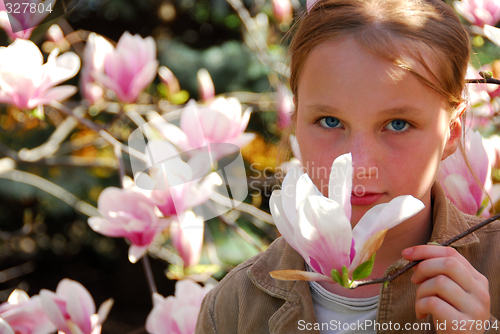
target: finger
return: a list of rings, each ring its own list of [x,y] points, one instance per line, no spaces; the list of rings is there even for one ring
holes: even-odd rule
[[[405,249],[402,253],[403,257],[408,260],[411,261],[425,260],[430,258],[451,257],[458,259],[471,273],[477,279],[482,275],[476,271],[474,267],[470,264],[468,260],[466,259],[453,248],[451,247],[446,247],[435,245],[420,245]]]
[[[438,320],[440,322],[446,321],[450,323],[453,320],[459,320],[463,318],[463,314],[456,309],[445,301],[436,296],[430,296],[417,300],[415,306],[416,315],[418,319],[423,319],[429,314],[433,315],[434,320]]]
[[[416,300],[424,299],[425,298],[435,296],[441,299],[459,311],[468,314],[478,307],[473,297],[466,292],[455,282],[448,277],[443,275],[439,275],[427,280],[418,287],[416,295]]]
[[[461,261],[453,257],[446,257],[442,258],[433,258],[420,262],[414,269],[414,274],[411,281],[415,284],[421,284],[431,278],[441,275],[446,276],[458,284],[461,288],[467,292],[471,292],[478,283],[472,273],[465,267]]]

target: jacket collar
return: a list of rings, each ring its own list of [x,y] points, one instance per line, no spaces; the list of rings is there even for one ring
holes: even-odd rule
[[[433,230],[430,241],[433,242],[442,243],[470,228],[470,222],[475,222],[480,221],[480,218],[468,215],[458,210],[445,195],[444,191],[437,180],[431,190],[433,210]],[[475,233],[473,233],[453,243],[453,247],[465,247],[479,242],[479,240]]]

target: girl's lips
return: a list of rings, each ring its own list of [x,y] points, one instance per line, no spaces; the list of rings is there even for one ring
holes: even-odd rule
[[[354,206],[368,206],[374,204],[377,200],[383,196],[383,193],[364,193],[363,196],[358,196],[353,193],[351,196],[351,205]]]

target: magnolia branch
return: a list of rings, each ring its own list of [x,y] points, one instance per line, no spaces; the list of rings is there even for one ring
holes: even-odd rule
[[[385,276],[381,278],[372,279],[363,281],[357,281],[353,282],[350,288],[356,288],[361,286],[372,285],[370,284],[388,283],[392,281],[401,275],[421,262],[423,261],[422,260],[414,261],[409,263],[402,268],[397,271],[393,274]],[[500,219],[500,213],[487,219],[463,232],[440,244],[440,246],[449,246],[455,242],[474,232],[483,227],[499,219]]]

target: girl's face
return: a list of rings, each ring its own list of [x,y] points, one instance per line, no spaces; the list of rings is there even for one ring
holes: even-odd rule
[[[316,186],[327,196],[330,170],[333,160],[344,153],[351,152],[353,160],[353,192],[351,197],[353,226],[374,205],[388,202],[399,195],[411,195],[419,199],[430,209],[430,192],[440,161],[453,153],[460,137],[460,123],[450,131],[450,118],[446,109],[447,103],[443,97],[423,84],[410,73],[398,68],[389,62],[379,58],[360,47],[351,38],[342,41],[321,44],[310,53],[305,63],[299,80],[296,122],[296,135],[300,148],[303,165]],[[417,67],[420,74],[426,72]],[[340,176],[341,171],[333,171]]]

